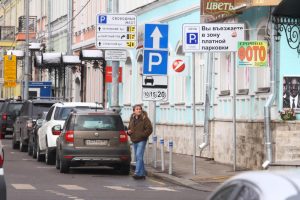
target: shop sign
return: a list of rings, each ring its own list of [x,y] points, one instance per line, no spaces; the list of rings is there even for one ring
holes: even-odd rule
[[[202,16],[207,16],[206,21],[209,21],[226,17],[227,16],[234,14],[235,12],[233,8],[234,8],[234,0],[203,0],[201,6]]]
[[[239,42],[238,43],[238,66],[241,67],[259,67],[257,68],[264,67],[268,67],[268,56],[267,51],[268,53],[268,48],[267,41],[241,41]]]

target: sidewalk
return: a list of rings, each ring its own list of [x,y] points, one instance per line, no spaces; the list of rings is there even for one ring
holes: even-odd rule
[[[173,153],[173,171],[172,175],[169,175],[169,156],[168,152],[165,152],[165,169],[163,173],[161,170],[161,164],[160,159],[157,163],[157,167],[155,168],[153,167],[152,156],[151,150],[150,153],[149,164],[146,165],[147,175],[180,185],[202,191],[206,191],[210,192],[214,190],[217,186],[229,178],[243,171],[232,172],[234,171],[232,166],[216,163],[215,161],[203,158],[196,157],[196,175],[193,175],[193,157],[188,155],[184,155],[178,154]],[[135,162],[131,165],[135,168]],[[158,160],[161,157],[158,155]],[[159,152],[156,153],[159,154],[161,153]],[[145,157],[145,162],[147,160]]]

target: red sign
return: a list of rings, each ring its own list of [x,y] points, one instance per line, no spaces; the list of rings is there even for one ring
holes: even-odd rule
[[[106,66],[105,82],[108,83],[112,83],[112,66]],[[119,67],[119,83],[122,83],[122,67]]]
[[[184,71],[185,67],[185,64],[183,60],[178,59],[174,61],[172,65],[172,67],[175,71],[180,73],[180,72]]]

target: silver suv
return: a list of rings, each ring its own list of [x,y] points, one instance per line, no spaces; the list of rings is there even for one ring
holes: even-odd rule
[[[120,115],[114,112],[106,110],[96,111],[91,110],[87,111],[71,112],[62,130],[61,129],[60,125],[54,127],[55,131],[62,131],[57,140],[56,168],[60,170],[61,173],[67,173],[70,167],[94,165],[115,167],[114,169],[119,170],[123,175],[128,175],[130,171],[131,154],[127,135],[124,129],[124,125]]]

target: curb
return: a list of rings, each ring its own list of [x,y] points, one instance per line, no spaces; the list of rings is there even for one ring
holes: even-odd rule
[[[193,181],[188,179],[180,178],[163,172],[157,171],[156,170],[146,166],[146,172],[147,176],[152,177],[163,180],[167,182],[171,183],[185,187],[200,191],[209,192],[211,192],[215,190],[209,187]],[[135,170],[135,163],[131,163],[131,169],[134,170]]]

